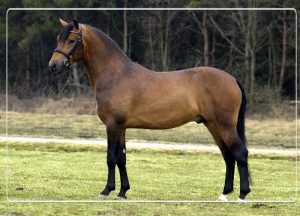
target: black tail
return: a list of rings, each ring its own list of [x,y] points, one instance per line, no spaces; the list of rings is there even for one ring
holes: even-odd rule
[[[245,134],[245,116],[247,101],[246,94],[244,89],[241,83],[237,80],[236,80],[239,87],[242,93],[242,99],[240,108],[238,117],[237,128],[238,135],[239,135],[243,143],[246,145],[247,142]],[[251,174],[249,165],[248,164],[248,169],[249,179],[250,185],[253,185],[254,183],[251,177]]]
[[[236,80],[239,87],[242,93],[242,99],[240,108],[238,118],[237,126],[237,130],[238,134],[245,145],[246,145],[247,139],[246,141],[245,130],[245,116],[247,101],[246,94],[244,89],[241,83],[237,80]]]

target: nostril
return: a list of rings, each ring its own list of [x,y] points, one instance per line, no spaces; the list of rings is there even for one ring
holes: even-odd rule
[[[53,62],[49,64],[49,71],[51,72],[55,72],[57,68],[56,64]]]
[[[53,63],[52,68],[53,71],[57,70],[56,69],[56,65],[57,64]]]

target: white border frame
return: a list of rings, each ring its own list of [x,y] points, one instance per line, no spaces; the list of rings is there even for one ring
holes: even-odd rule
[[[298,149],[297,138],[298,134],[297,130],[298,126],[297,119],[297,112],[298,108],[297,103],[298,99],[297,90],[297,60],[298,56],[297,41],[297,12],[295,8],[9,8],[6,12],[6,109],[6,113],[5,118],[6,122],[5,133],[8,138],[8,17],[9,11],[24,11],[49,10],[58,11],[62,10],[73,11],[71,10],[87,11],[91,10],[96,11],[125,11],[123,10],[132,11],[164,11],[168,10],[191,11],[247,11],[251,10],[264,11],[294,11],[295,13],[295,57],[295,117],[296,121],[295,128],[296,126],[295,138],[296,152]],[[8,194],[8,144],[6,144],[5,152],[6,156],[5,173],[6,196],[6,200],[10,203],[241,203],[237,201],[227,201],[229,202],[206,200],[10,200]],[[295,170],[296,174],[295,184],[296,183],[295,199],[291,200],[248,200],[244,203],[295,203],[298,198],[298,156],[295,152],[296,164]]]

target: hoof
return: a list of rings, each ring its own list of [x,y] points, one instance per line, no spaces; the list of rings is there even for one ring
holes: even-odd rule
[[[247,201],[244,199],[239,198],[237,201],[238,202],[245,203]]]
[[[119,196],[119,194],[116,198],[120,200],[124,200],[127,199],[127,196]]]
[[[227,196],[228,195],[221,194],[218,199],[218,201],[228,202],[226,201],[228,201]]]
[[[117,196],[119,199],[127,199],[126,192],[128,190],[121,189]]]
[[[114,190],[114,187],[110,187],[106,186],[104,190],[99,194],[99,197],[104,198],[110,197],[109,196],[110,192]]]
[[[99,197],[102,198],[108,198],[109,196],[110,195],[101,194],[100,192]]]
[[[127,199],[127,197],[124,192],[120,192],[117,196],[118,199]]]

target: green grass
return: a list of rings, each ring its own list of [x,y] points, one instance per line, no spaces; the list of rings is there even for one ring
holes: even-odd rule
[[[105,148],[93,145],[78,145],[51,143],[46,144],[28,143],[19,143],[9,142],[8,175],[9,181],[8,188],[9,200],[44,200],[48,199],[65,200],[97,200],[99,191],[105,186],[107,172]],[[215,200],[222,190],[224,178],[224,163],[220,155],[206,152],[194,152],[143,150],[128,149],[127,153],[127,165],[131,188],[127,194],[130,200]],[[185,204],[175,203],[169,204],[165,203],[74,203],[46,204],[36,203],[14,204],[5,202],[5,188],[4,181],[0,181],[0,194],[2,201],[0,208],[0,215],[297,215],[300,211],[298,198],[296,203],[285,204],[267,203],[238,204],[230,203],[191,203]],[[254,181],[251,194],[247,198],[254,200],[291,200],[295,199],[296,178],[294,157],[279,155],[250,155],[250,164],[252,177]],[[238,176],[236,171],[235,186],[235,192],[230,197],[231,201],[237,199],[239,188]],[[5,155],[5,143],[0,141],[0,155]],[[117,191],[113,192],[110,199],[114,199],[119,188],[119,179],[117,173]],[[4,163],[2,163],[0,169],[4,174]]]
[[[44,144],[32,143],[18,143],[10,142],[9,146],[8,175],[9,179],[8,190],[10,199],[18,200],[27,199],[43,200],[47,199],[70,200],[86,199],[91,200],[97,200],[99,191],[105,186],[107,172],[105,148],[99,146],[73,145],[53,143]],[[132,189],[127,194],[130,200],[216,200],[223,188],[225,165],[220,155],[207,152],[197,152],[163,151],[128,149],[128,173]],[[0,182],[0,215],[147,215],[298,215],[300,210],[299,204],[300,198],[296,198],[296,203],[254,203],[250,204],[216,203],[96,203],[7,203],[5,196],[4,174]],[[105,128],[95,115],[58,115],[8,112],[9,126],[9,135],[22,136],[68,138],[75,138],[106,139]],[[276,200],[286,199],[290,200],[295,199],[296,184],[295,179],[295,163],[294,158],[281,155],[250,155],[250,164],[252,176],[254,183],[249,199]],[[270,148],[294,148],[295,121],[268,119],[260,121],[247,119],[246,124],[249,147]],[[127,140],[139,140],[155,142],[170,142],[215,145],[205,126],[190,123],[181,127],[169,130],[154,130],[131,129],[127,130]],[[0,135],[5,135],[5,112],[0,112]],[[236,172],[235,185],[235,193],[230,196],[231,201],[237,199],[239,188],[239,179]],[[119,189],[119,178],[117,173],[117,191],[113,192],[110,199],[114,199]],[[0,142],[0,155],[5,155],[4,142]],[[5,174],[5,158],[0,166],[1,173]]]
[[[106,139],[106,134],[105,127],[98,119],[96,115],[59,115],[28,113],[8,112],[8,131],[9,135],[22,136],[47,137],[66,138],[78,138],[101,139]],[[246,133],[248,141],[248,146],[262,148],[295,148],[295,127],[296,121],[291,121],[279,119],[251,120],[247,118],[246,125]],[[203,124],[199,125],[195,123],[190,123],[177,128],[165,130],[127,129],[127,140],[140,140],[154,142],[176,143],[187,144],[185,143],[197,144],[214,145],[213,139]],[[5,112],[2,111],[0,121],[0,135],[5,135]]]

